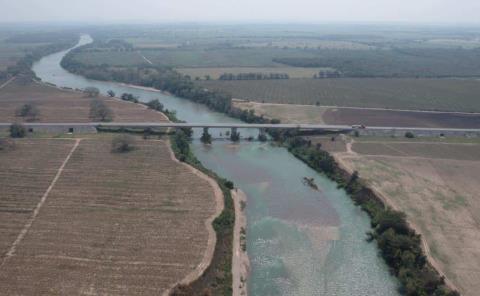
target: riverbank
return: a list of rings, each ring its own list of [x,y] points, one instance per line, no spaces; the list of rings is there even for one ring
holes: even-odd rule
[[[235,207],[235,220],[234,233],[233,252],[232,269],[233,283],[232,287],[233,291],[232,296],[246,296],[248,293],[247,282],[250,269],[250,265],[246,247],[246,239],[247,219],[244,213],[245,206],[247,201],[247,198],[244,192],[238,189],[236,189],[231,191]]]
[[[177,159],[174,152],[170,141],[168,139],[167,144],[171,159],[175,162],[186,167],[195,175],[209,183],[214,193],[214,197],[216,202],[216,206],[214,214],[209,219],[205,221],[205,226],[208,231],[208,243],[201,263],[188,275],[183,279],[175,284],[168,290],[161,295],[166,296],[173,294],[173,290],[179,285],[186,286],[190,285],[201,277],[210,265],[214,256],[215,248],[217,241],[217,235],[213,226],[213,221],[220,216],[224,209],[224,196],[218,184],[215,180],[196,168],[188,164]]]
[[[392,273],[398,278],[402,285],[401,292],[407,295],[442,295],[455,296],[460,294],[447,284],[444,277],[429,263],[425,254],[424,245],[420,235],[411,226],[406,220],[406,214],[396,211],[388,207],[383,198],[362,182],[357,171],[350,172],[341,167],[329,153],[318,148],[311,147],[310,142],[300,138],[295,138],[285,143],[291,153],[315,170],[325,175],[336,182],[340,188],[344,189],[353,200],[370,216],[372,223],[372,231],[367,234],[370,241],[375,240],[385,261],[390,267]]]

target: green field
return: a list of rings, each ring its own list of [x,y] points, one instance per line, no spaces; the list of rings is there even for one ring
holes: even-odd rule
[[[478,97],[480,90],[480,81],[476,80],[444,79],[389,79],[381,78],[375,79],[358,78],[354,79],[299,79],[256,81],[200,81],[199,84],[209,89],[218,89],[232,94],[234,98],[263,102],[299,104],[313,104],[343,106],[406,109],[438,110],[451,111],[480,112],[480,101]]]

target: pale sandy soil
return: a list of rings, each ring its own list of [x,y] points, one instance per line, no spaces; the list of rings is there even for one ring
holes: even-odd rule
[[[238,108],[250,110],[251,109],[255,110],[255,115],[263,115],[268,118],[273,118],[280,119],[284,123],[311,123],[324,124],[322,115],[328,108],[319,107],[308,105],[298,105],[282,104],[266,103],[248,102],[236,100],[234,102],[234,106]]]
[[[409,221],[416,230],[421,233],[424,240],[424,247],[431,263],[446,277],[449,284],[458,289],[463,295],[472,296],[477,295],[480,285],[480,201],[477,196],[480,189],[480,159],[475,151],[480,150],[480,144],[477,149],[472,149],[472,144],[466,145],[462,144],[400,143],[365,143],[357,144],[350,141],[347,144],[346,152],[334,153],[335,159],[350,172],[357,170],[362,178],[392,207],[406,213]]]
[[[231,191],[234,202],[235,210],[235,220],[234,233],[233,252],[232,269],[233,283],[232,281],[233,296],[244,296],[248,294],[247,281],[250,269],[250,265],[247,251],[243,251],[241,245],[241,231],[247,228],[247,220],[241,205],[242,203],[247,201],[246,195],[241,190],[237,189]]]

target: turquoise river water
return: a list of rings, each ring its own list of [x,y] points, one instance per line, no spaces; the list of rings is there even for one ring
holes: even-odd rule
[[[369,217],[354,204],[344,191],[336,188],[336,184],[310,168],[290,154],[286,149],[265,143],[243,141],[236,145],[221,139],[206,147],[196,138],[191,145],[195,154],[206,167],[231,180],[247,194],[247,249],[251,264],[251,272],[248,282],[249,294],[262,296],[275,295],[318,295],[345,296],[349,295],[382,296],[398,295],[397,282],[389,273],[387,267],[378,254],[378,249],[374,243],[367,243],[365,234],[369,229]],[[134,94],[144,101],[157,98],[170,110],[177,110],[177,118],[191,122],[205,123],[234,122],[238,121],[223,114],[212,111],[202,105],[157,92],[109,82],[92,81],[66,71],[59,64],[68,49],[43,58],[32,67],[36,74],[44,81],[58,86],[82,89],[89,86],[96,86],[103,94],[112,89],[118,94],[126,92]],[[315,191],[301,183],[304,176],[313,177],[321,190]],[[88,35],[83,35],[77,47],[93,41]],[[258,132],[239,130],[243,136]],[[213,136],[218,138],[222,130],[212,131]]]

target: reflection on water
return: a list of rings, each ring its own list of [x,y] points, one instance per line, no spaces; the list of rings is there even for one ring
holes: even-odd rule
[[[246,210],[248,224],[247,239],[247,248],[252,265],[251,276],[248,283],[250,295],[380,295],[396,295],[396,281],[389,274],[386,266],[378,256],[376,246],[365,241],[365,233],[369,228],[369,218],[355,206],[347,195],[333,183],[296,159],[284,149],[263,143],[242,143],[234,145],[227,141],[215,141],[213,145],[205,146],[195,139],[192,146],[195,154],[205,166],[232,180],[247,194],[248,200]],[[183,120],[202,123],[238,122],[222,114],[210,111],[204,106],[156,92],[126,86],[108,82],[92,81],[67,72],[58,65],[67,50],[44,58],[32,67],[40,79],[60,86],[83,89],[88,86],[96,86],[104,94],[110,89],[119,94],[126,92],[132,93],[145,101],[157,98],[169,109],[177,110],[178,117]],[[302,183],[302,177],[313,177],[320,190],[316,192]],[[257,135],[257,131],[241,130],[242,136]],[[92,40],[87,36],[83,36],[80,44],[86,44]],[[212,134],[225,135],[225,131],[212,130]]]

